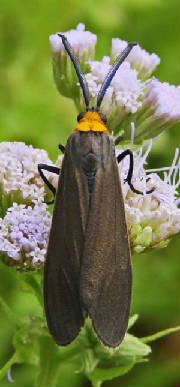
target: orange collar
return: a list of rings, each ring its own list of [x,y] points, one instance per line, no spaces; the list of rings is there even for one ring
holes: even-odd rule
[[[109,133],[108,129],[107,128],[103,122],[98,112],[95,112],[89,111],[85,113],[83,117],[78,123],[74,130],[75,131],[82,131],[86,132],[90,131],[101,132],[105,132]]]

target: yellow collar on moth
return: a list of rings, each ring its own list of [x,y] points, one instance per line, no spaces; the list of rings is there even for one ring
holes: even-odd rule
[[[84,115],[83,117],[78,123],[74,130],[75,131],[81,131],[86,132],[90,131],[99,132],[105,132],[109,133],[108,129],[107,128],[103,122],[98,112],[87,111]]]

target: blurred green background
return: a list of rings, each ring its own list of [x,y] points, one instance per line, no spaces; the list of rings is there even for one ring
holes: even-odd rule
[[[58,154],[58,142],[65,143],[68,136],[75,125],[77,114],[71,100],[65,99],[58,95],[53,81],[51,63],[51,54],[48,39],[49,35],[58,31],[65,31],[74,27],[80,22],[85,23],[87,29],[98,35],[98,40],[96,53],[98,59],[110,53],[111,37],[119,37],[125,40],[137,42],[148,51],[157,53],[161,57],[161,62],[155,74],[161,81],[167,81],[179,85],[179,64],[180,58],[177,54],[180,46],[180,2],[176,0],[54,0],[49,1],[33,0],[29,2],[18,0],[1,0],[0,25],[0,100],[0,141],[22,141],[35,147],[47,149],[51,158],[54,162]],[[177,325],[178,321],[178,237],[177,235],[166,249],[147,255],[133,257],[134,282],[132,312],[140,314],[140,319],[136,324],[133,331],[136,335],[145,336],[162,329]],[[174,387],[178,385],[178,334],[173,334],[152,344],[152,352],[150,362],[138,365],[128,374],[121,378],[104,384],[104,386],[143,387]],[[38,305],[32,296],[20,292],[15,274],[11,269],[0,264],[0,292],[7,302],[21,315],[26,315],[38,310]],[[179,137],[177,125],[163,135],[154,145],[148,162],[151,168],[165,166],[171,164]],[[13,353],[11,342],[14,327],[6,320],[6,316],[0,311],[0,367],[4,364]],[[34,367],[20,365],[12,368],[15,387],[32,387],[35,370]],[[70,369],[63,368],[59,382],[59,386],[86,386],[91,385],[77,373],[72,382]],[[4,379],[0,386],[10,386],[10,382]]]

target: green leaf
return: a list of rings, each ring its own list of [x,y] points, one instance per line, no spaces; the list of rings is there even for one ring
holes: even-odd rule
[[[39,356],[38,355],[39,350],[37,341],[32,337],[32,339],[27,333],[22,330],[18,330],[15,335],[13,339],[13,344],[16,350],[16,352],[18,356],[19,361],[23,363],[28,363],[34,365],[38,365]]]
[[[0,306],[6,314],[9,319],[16,327],[20,327],[22,323],[22,322],[17,315],[15,315],[7,304],[1,296],[0,297]]]
[[[135,314],[129,318],[128,326],[128,330],[134,325],[138,318],[138,314]]]
[[[82,364],[81,371],[87,376],[92,373],[99,362],[100,358],[99,360],[95,355],[94,351],[90,349],[85,352],[83,357],[82,360]]]
[[[17,330],[13,338],[13,345],[15,349],[18,356],[20,362],[24,363],[28,363],[33,365],[37,365],[39,360],[39,338],[42,336],[46,336],[47,334],[47,330],[45,329],[44,320],[41,318],[37,318],[39,317],[33,318],[32,317],[28,320],[27,320],[21,328]]]
[[[156,249],[166,248],[168,245],[171,239],[170,237],[169,239],[163,240],[157,244],[156,244],[151,248]]]
[[[140,339],[142,341],[140,342],[146,343],[154,341],[160,338],[177,331],[180,330],[180,326],[176,326],[178,327],[174,327],[166,329],[162,331],[156,333],[150,336],[144,337]]]
[[[104,369],[100,368],[97,368],[89,375],[88,376],[92,383],[93,387],[100,387],[102,382],[108,380],[112,380],[112,379],[120,376],[123,375],[129,371],[134,366],[135,362],[131,360],[125,365],[124,365],[117,367],[108,368]]]
[[[124,339],[120,346],[116,348],[109,348],[100,343],[94,349],[96,356],[99,359],[100,365],[111,367],[118,366],[124,366],[130,362],[130,361],[137,362],[144,359],[144,357],[148,356],[151,352],[151,348],[147,345],[146,344],[141,342],[141,340],[129,334],[126,334]]]
[[[41,387],[42,386],[55,387],[56,385],[61,366],[61,362],[59,358],[59,349],[58,347],[52,339],[51,337],[42,337],[39,342],[40,344],[40,360],[39,364],[37,377],[36,379],[35,386]]]
[[[87,318],[84,326],[81,330],[79,335],[78,338],[80,341],[82,346],[84,346],[88,348],[90,347],[90,348],[98,346],[100,343],[96,335],[92,326],[92,323],[90,318]]]
[[[148,355],[150,352],[151,354],[151,348],[136,337],[128,333],[127,333],[123,341],[117,351],[121,357],[121,358],[128,359],[138,359]]]
[[[79,101],[80,95],[80,89],[77,83],[77,77],[72,64],[68,59],[66,55],[61,55],[58,61],[57,60],[53,60],[53,70],[54,80],[57,88],[60,94],[68,98],[74,99],[78,98]]]
[[[23,287],[23,291],[30,292],[35,295],[41,306],[42,304],[43,306],[43,301],[42,286],[41,282],[42,278],[42,270],[40,270],[36,272],[27,272],[22,275],[23,274],[19,272],[15,273],[20,277],[20,282],[19,280],[20,286],[22,289]]]

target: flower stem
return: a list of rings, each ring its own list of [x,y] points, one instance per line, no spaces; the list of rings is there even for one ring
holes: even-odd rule
[[[40,362],[37,377],[35,382],[34,387],[44,387],[46,386],[51,387],[55,387],[58,381],[59,374],[62,366],[66,361],[71,359],[79,354],[79,349],[77,344],[68,346],[66,348],[58,347],[54,342],[51,337],[42,337],[40,341]]]
[[[154,341],[169,334],[180,330],[180,326],[176,326],[178,327],[169,328],[162,331],[156,333],[152,335],[145,337],[140,338],[141,342],[146,343]]]
[[[0,295],[0,305],[8,317],[11,322],[17,327],[21,327],[22,324],[20,319],[15,315],[14,314],[10,308],[6,303],[2,297]]]
[[[31,291],[36,297],[41,306],[43,305],[42,287],[38,280],[38,279],[34,273],[27,273],[23,275],[23,280],[28,287]]]

